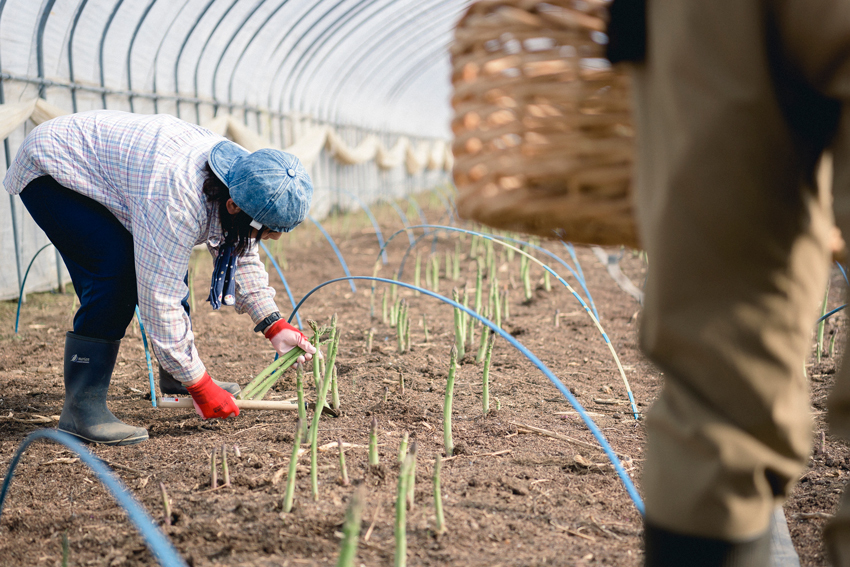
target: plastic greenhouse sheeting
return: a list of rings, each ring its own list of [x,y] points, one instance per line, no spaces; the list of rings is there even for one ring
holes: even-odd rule
[[[357,203],[397,197],[447,181],[452,162],[449,146],[449,44],[456,21],[470,2],[455,0],[45,0],[0,0],[0,131],[4,140],[5,159],[0,166],[3,173],[29,129],[59,114],[106,108],[142,113],[169,113],[227,136],[250,150],[273,146],[297,154],[309,168],[317,190],[311,215],[321,219],[332,206],[354,207]],[[36,252],[48,241],[29,217],[18,197],[0,196],[0,299],[17,298],[22,275]],[[50,246],[34,261],[26,282],[26,291],[44,291],[69,280],[60,259]]]

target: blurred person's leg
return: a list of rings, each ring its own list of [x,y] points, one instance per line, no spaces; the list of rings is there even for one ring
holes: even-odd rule
[[[31,181],[20,195],[31,216],[59,251],[68,270],[81,304],[74,317],[74,331],[66,334],[64,364],[65,399],[57,428],[90,443],[114,445],[126,445],[140,443],[148,438],[147,430],[121,422],[107,407],[107,395],[122,338],[134,312],[137,298],[132,235],[102,204],[62,186],[48,175]]]
[[[850,232],[850,171],[850,113],[845,109],[842,114],[842,119],[834,150],[835,177],[834,181],[835,201],[834,206],[837,225],[846,239]],[[846,440],[850,439],[850,370],[847,353],[850,346],[850,335],[844,341],[843,362],[836,376],[836,381],[829,398],[828,408],[830,434],[842,437]],[[825,543],[834,566],[850,566],[850,491],[845,487],[840,506],[834,517],[827,526],[824,532]]]
[[[828,194],[818,194],[813,181],[814,163],[825,136],[797,131],[785,91],[796,94],[797,83],[785,80],[782,54],[775,48],[780,31],[771,24],[768,3],[751,0],[720,0],[713,2],[649,1],[647,59],[635,69],[636,115],[639,137],[637,208],[642,241],[651,263],[641,327],[641,347],[663,372],[664,389],[647,419],[648,441],[643,483],[646,502],[647,565],[764,565],[770,517],[806,467],[811,441],[810,400],[803,367],[828,273],[827,241],[832,223]]]
[[[820,93],[824,93],[835,105],[834,109],[825,104],[796,114],[797,123],[816,128],[833,119],[833,113],[840,118],[831,145],[834,167],[833,189],[835,221],[846,239],[850,232],[850,3],[842,0],[796,0],[776,3],[780,8],[778,20],[785,50],[804,80]],[[825,531],[826,547],[835,566],[850,567],[850,498],[845,487],[845,493],[834,519],[828,525]],[[850,368],[845,357],[829,400],[830,433],[850,441]],[[849,337],[845,342],[844,354],[850,346]]]
[[[74,317],[73,331],[76,335],[104,340],[122,340],[133,316],[137,302],[137,292],[132,235],[106,207],[90,198],[62,186],[51,177],[45,175],[30,182],[21,194],[21,199],[33,219],[45,233],[61,255],[73,283],[80,305]]]
[[[840,229],[846,243],[850,234],[850,104],[843,104],[841,123],[833,149],[834,175],[834,205],[836,224]],[[836,381],[829,398],[828,408],[830,434],[838,436],[846,440],[850,440],[850,363],[850,358],[847,353],[850,346],[850,336],[845,338],[842,364],[836,376]],[[834,517],[828,524],[824,532],[825,543],[833,565],[845,567],[850,565],[850,491],[845,487],[840,506]],[[845,87],[850,93],[850,79]],[[850,95],[844,99],[850,100]]]

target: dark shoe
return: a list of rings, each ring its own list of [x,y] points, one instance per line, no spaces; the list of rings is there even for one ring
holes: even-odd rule
[[[149,438],[146,429],[129,425],[118,420],[106,406],[106,397],[121,341],[110,341],[85,337],[69,332],[66,335],[64,363],[65,400],[57,429],[73,435],[87,442],[111,445],[129,445],[139,443]]]
[[[734,542],[678,534],[646,524],[644,533],[645,555],[645,567],[771,567],[771,543],[770,530],[752,541]]]
[[[189,392],[183,384],[174,378],[160,366],[159,369],[159,382],[160,390],[162,395],[183,395],[188,396]],[[216,385],[235,396],[241,391],[241,387],[237,383],[227,382],[221,382],[213,380]]]

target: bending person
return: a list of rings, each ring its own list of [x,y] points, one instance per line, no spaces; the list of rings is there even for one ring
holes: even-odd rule
[[[71,332],[66,334],[64,367],[65,401],[57,428],[92,443],[127,445],[147,440],[147,430],[120,422],[106,406],[106,396],[121,341],[138,305],[155,354],[160,363],[162,393],[189,392],[198,414],[204,419],[233,417],[240,413],[231,395],[239,391],[238,385],[213,381],[198,355],[187,309],[181,305],[188,292],[186,276],[193,247],[205,243],[215,259],[209,300],[213,308],[232,304],[238,313],[247,313],[280,355],[297,346],[306,351],[300,362],[310,359],[315,350],[304,335],[281,318],[256,245],[262,239],[277,239],[300,224],[307,215],[313,192],[311,180],[297,157],[270,148],[252,153],[214,133],[168,115],[143,115],[101,110],[59,117],[42,124],[28,134],[3,182],[9,194],[19,194],[29,213],[61,254],[80,301]]]

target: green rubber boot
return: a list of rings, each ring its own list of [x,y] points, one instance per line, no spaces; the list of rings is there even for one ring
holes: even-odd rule
[[[139,443],[149,438],[146,429],[129,425],[118,420],[106,406],[106,395],[110,383],[121,340],[111,341],[85,337],[70,332],[66,334],[64,367],[65,401],[57,429],[71,434],[86,442],[111,445],[129,445]]]
[[[189,392],[183,384],[176,379],[159,365],[159,382],[160,390],[162,395],[181,395],[188,396]],[[241,390],[240,384],[229,382],[221,382],[213,380],[214,383],[235,397]]]

